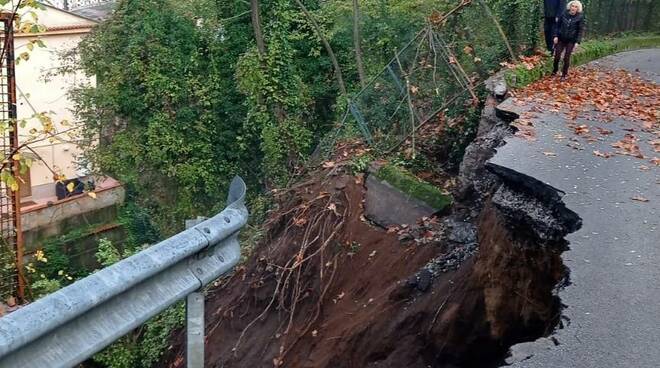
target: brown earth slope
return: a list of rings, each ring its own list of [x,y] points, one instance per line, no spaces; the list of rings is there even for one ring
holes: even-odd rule
[[[309,175],[306,181],[281,194],[278,209],[266,225],[267,237],[245,264],[209,292],[206,305],[206,363],[208,367],[486,367],[500,365],[510,345],[549,334],[559,321],[560,308],[555,288],[568,276],[559,256],[566,246],[563,236],[579,226],[579,219],[564,207],[555,191],[532,179],[483,166],[509,126],[496,118],[491,104],[484,113],[480,135],[467,153],[466,160],[471,165],[461,168],[462,187],[450,214],[438,219],[428,219],[408,236],[372,226],[363,217],[364,179],[346,174],[340,165],[321,168]],[[164,366],[184,367],[183,337],[180,333]],[[456,233],[465,225],[476,230],[476,239]]]

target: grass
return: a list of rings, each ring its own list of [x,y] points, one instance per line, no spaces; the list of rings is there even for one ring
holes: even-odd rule
[[[387,182],[399,190],[413,198],[417,199],[426,203],[435,209],[440,210],[448,206],[452,203],[451,197],[442,193],[438,188],[417,178],[406,170],[392,165],[385,165],[376,173],[376,177]]]
[[[609,39],[590,40],[581,44],[579,50],[572,56],[572,64],[576,66],[588,63],[594,60],[623,51],[655,47],[660,46],[660,35],[629,36]],[[552,59],[548,58],[546,62],[528,71],[524,66],[519,66],[506,73],[505,77],[508,85],[514,88],[522,88],[544,77],[552,72]]]

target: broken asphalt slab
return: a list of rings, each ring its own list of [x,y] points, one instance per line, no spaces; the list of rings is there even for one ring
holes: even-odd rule
[[[563,314],[563,326],[552,335],[553,344],[548,344],[546,339],[539,340],[537,349],[533,343],[512,347],[515,357],[507,361],[515,367],[534,368],[586,368],[619,367],[654,368],[660,365],[660,229],[660,168],[644,160],[629,156],[615,155],[607,159],[594,155],[593,151],[611,151],[611,144],[625,136],[628,122],[619,119],[607,125],[614,132],[605,139],[588,142],[581,151],[570,147],[567,139],[555,139],[560,136],[571,137],[575,134],[561,115],[543,112],[533,119],[537,138],[534,142],[510,136],[489,163],[536,179],[563,192],[566,207],[577,213],[583,220],[582,228],[567,237],[571,248],[562,255],[565,264],[570,270],[570,285],[558,292],[565,307]],[[660,84],[660,48],[622,53],[591,63],[602,68],[625,69]],[[655,138],[648,132],[637,132],[641,150],[652,154],[653,148],[647,142]],[[644,202],[633,198],[649,199]]]

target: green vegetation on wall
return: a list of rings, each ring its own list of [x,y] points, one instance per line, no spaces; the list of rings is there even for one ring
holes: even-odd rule
[[[426,203],[435,209],[440,210],[450,205],[452,201],[451,197],[443,193],[436,187],[415,177],[404,169],[390,165],[385,165],[375,174],[378,178],[388,183],[413,198],[417,199]]]

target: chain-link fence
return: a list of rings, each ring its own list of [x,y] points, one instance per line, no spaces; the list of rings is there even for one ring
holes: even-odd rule
[[[420,31],[412,41],[398,52],[379,74],[357,95],[349,101],[349,110],[358,128],[366,140],[380,150],[387,151],[410,139],[414,145],[416,131],[439,113],[453,105],[458,105],[476,97],[475,92],[481,82],[498,69],[499,62],[506,59],[511,53],[507,46],[503,31],[484,3],[480,2],[467,3],[444,17],[431,18],[432,24]]]
[[[371,82],[368,86],[350,101],[349,106],[350,111],[365,139],[383,149],[393,146],[413,133],[415,128],[433,116],[446,103],[452,100],[467,88],[469,82],[438,34],[429,27],[418,34],[407,47],[403,48]]]

